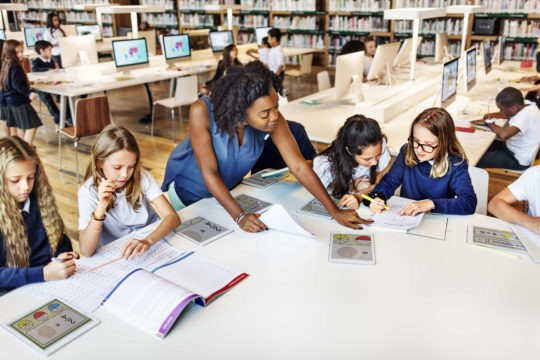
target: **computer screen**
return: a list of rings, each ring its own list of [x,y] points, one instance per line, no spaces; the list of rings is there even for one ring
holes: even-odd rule
[[[257,45],[260,45],[262,43],[262,39],[268,35],[268,31],[272,29],[272,27],[256,27],[255,30],[256,39]]]
[[[43,40],[43,34],[46,30],[46,27],[35,27],[31,28],[24,28],[24,37],[25,45],[27,48],[32,47],[34,46],[36,41]]]
[[[444,60],[448,55],[448,34],[444,33],[438,33],[436,34],[435,43],[435,57],[434,61],[438,63],[440,63],[444,61]]]
[[[167,35],[163,36],[163,44],[162,42],[164,57],[168,63],[174,62],[185,61],[190,59],[191,52],[190,49],[189,36],[185,34],[180,35]]]
[[[467,50],[466,51],[466,79],[467,91],[468,91],[475,85],[476,81],[476,47],[473,47]]]
[[[492,62],[492,51],[490,41],[486,40],[482,42],[483,48],[484,64],[486,76],[490,71],[492,66],[491,60]]]
[[[210,46],[211,46],[213,52],[219,52],[223,51],[225,47],[229,45],[234,44],[234,39],[232,30],[226,30],[224,31],[213,31],[209,33]]]
[[[6,40],[5,30],[4,29],[0,29],[0,39],[2,40]]]
[[[399,50],[400,44],[399,42],[395,42],[391,43],[378,45],[370,68],[367,76],[367,80],[372,80],[379,79],[383,77],[388,65],[389,69],[392,65],[394,60]]]
[[[403,41],[398,53],[395,58],[393,64],[394,67],[401,66],[406,66],[410,65],[410,55],[412,48],[413,40],[412,38],[408,38]],[[417,49],[415,49],[415,54],[423,38],[420,35],[418,38]]]
[[[113,55],[116,67],[120,70],[128,70],[146,67],[149,65],[149,59],[146,42],[146,38],[138,38],[140,39],[117,40],[112,42],[113,50]]]
[[[77,35],[86,35],[91,34],[95,36],[96,41],[101,41],[102,39],[102,35],[101,30],[98,24],[94,24],[90,25],[77,25],[76,27],[76,31]]]
[[[347,97],[349,93],[349,90],[353,75],[358,75],[359,79],[362,80],[364,65],[364,51],[360,51],[344,55],[337,56],[336,63],[334,93],[334,99],[339,100]]]
[[[88,35],[60,37],[59,42],[60,51],[61,55],[62,65],[65,68],[89,64],[93,64],[98,63],[98,56],[95,37],[90,34]]]
[[[442,91],[441,96],[441,107],[445,107],[451,104],[455,99],[457,93],[458,71],[459,57],[456,58],[445,63],[443,67]]]

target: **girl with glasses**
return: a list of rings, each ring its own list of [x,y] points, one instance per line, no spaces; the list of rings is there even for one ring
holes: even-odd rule
[[[350,209],[358,209],[361,194],[367,194],[373,190],[377,183],[381,180],[382,172],[388,165],[390,161],[390,155],[387,149],[386,140],[377,121],[361,115],[354,115],[349,117],[343,126],[339,130],[336,138],[329,147],[314,159],[313,168],[323,184],[335,198],[340,199],[338,206],[345,206]]]
[[[418,115],[411,125],[408,143],[402,147],[392,167],[376,187],[370,196],[376,200],[368,204],[373,212],[377,213],[383,211],[385,201],[392,196],[397,188],[401,185],[401,197],[416,200],[403,209],[401,215],[415,215],[422,212],[432,211],[440,213],[466,215],[474,213],[477,204],[477,200],[468,171],[467,159],[464,151],[456,137],[453,119],[447,111],[441,108],[428,108]]]

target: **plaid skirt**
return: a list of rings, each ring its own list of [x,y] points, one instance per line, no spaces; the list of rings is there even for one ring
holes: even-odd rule
[[[25,130],[36,128],[42,125],[42,123],[38,115],[30,103],[17,106],[9,106],[0,108],[0,113],[7,121],[7,127],[14,127]]]

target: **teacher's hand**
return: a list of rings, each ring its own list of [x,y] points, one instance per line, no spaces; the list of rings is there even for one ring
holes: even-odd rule
[[[261,221],[259,220],[260,214],[256,213],[248,213],[241,219],[238,225],[239,225],[241,229],[247,232],[259,232],[264,230],[268,230],[267,226]]]
[[[374,221],[364,219],[359,216],[355,210],[340,210],[335,216],[334,214],[334,219],[340,224],[347,227],[354,229],[362,229],[361,224],[370,224]]]

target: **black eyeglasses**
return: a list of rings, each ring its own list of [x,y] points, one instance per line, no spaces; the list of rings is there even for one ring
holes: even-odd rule
[[[415,148],[416,149],[420,147],[422,150],[423,151],[427,153],[433,153],[434,151],[438,146],[439,145],[435,145],[423,144],[419,143],[415,138],[411,137],[409,137],[408,140],[409,144]]]

